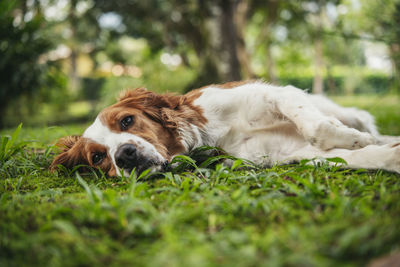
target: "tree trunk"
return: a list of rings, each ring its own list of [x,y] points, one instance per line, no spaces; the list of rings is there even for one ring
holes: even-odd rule
[[[271,30],[276,22],[278,15],[278,8],[279,4],[277,0],[271,0],[267,1],[268,5],[266,12],[265,21],[255,43],[256,43],[255,47],[261,46],[265,47],[265,58],[266,76],[269,82],[274,83],[278,83],[278,78],[276,72],[275,61],[272,52],[273,39]]]
[[[235,20],[236,26],[237,32],[236,30],[237,36],[237,51],[238,59],[242,68],[242,76],[246,79],[253,78],[254,74],[252,70],[249,56],[246,50],[245,43],[244,33],[247,20],[247,15],[249,8],[249,0],[239,0],[239,2],[237,5]]]
[[[268,81],[272,83],[277,83],[277,78],[275,70],[275,65],[272,53],[272,46],[270,41],[268,40],[267,40],[265,45],[266,47],[266,64]]]
[[[222,52],[223,61],[227,64],[226,75],[226,80],[229,81],[241,80],[240,64],[237,53],[237,36],[236,29],[234,21],[234,15],[235,5],[234,0],[221,0],[220,5],[221,13],[222,11],[221,17],[220,28],[222,39]]]
[[[315,70],[313,83],[313,87],[312,89],[313,93],[318,94],[323,94],[323,68],[324,66],[323,61],[323,57],[322,40],[320,35],[318,34],[315,39],[314,41],[315,57]]]
[[[263,45],[265,46],[265,57],[266,75],[268,82],[275,83],[278,81],[275,68],[275,62],[272,53],[272,43],[270,33],[270,24],[267,20],[267,22],[260,33],[258,38],[257,39],[256,43],[256,47]]]
[[[314,77],[312,91],[316,94],[323,94],[324,89],[323,86],[323,70],[324,66],[323,57],[323,42],[322,38],[323,20],[323,6],[321,6],[318,13],[315,18],[316,20],[316,30],[313,35],[314,47]]]
[[[394,87],[394,91],[398,94],[400,94],[400,44],[397,44],[395,43],[390,45],[390,55],[393,67]]]
[[[69,81],[70,87],[73,91],[77,91],[79,84],[79,80],[77,70],[77,61],[78,53],[76,47],[76,35],[77,23],[76,10],[77,0],[71,0],[70,3],[69,13],[68,18],[70,26],[71,32],[71,36],[70,40],[71,40],[70,46],[71,52],[69,59],[70,60]]]
[[[327,89],[326,89],[329,93],[333,94],[337,93],[337,86],[336,86],[334,78],[332,74],[332,66],[328,64],[327,65]]]
[[[215,17],[207,16],[207,14],[201,14],[200,19],[195,29],[190,32],[189,39],[193,46],[195,52],[199,61],[199,71],[197,72],[197,76],[185,89],[185,93],[195,88],[201,87],[207,84],[224,82],[225,78],[221,69],[221,55],[220,51],[222,46],[220,36],[220,20]],[[206,4],[202,1],[199,1],[199,13],[207,7],[201,6]]]

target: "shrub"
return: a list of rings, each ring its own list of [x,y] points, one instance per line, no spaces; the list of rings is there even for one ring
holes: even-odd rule
[[[337,75],[324,78],[324,89],[326,93],[331,94],[341,94],[350,93],[359,94],[374,93],[381,94],[388,93],[390,90],[393,82],[392,78],[386,75],[380,74],[370,74],[361,76],[353,75],[355,76],[345,75]],[[299,88],[306,89],[312,91],[313,77],[311,76],[282,76],[278,78],[281,85],[286,85],[290,84]],[[349,80],[353,80],[350,83]]]

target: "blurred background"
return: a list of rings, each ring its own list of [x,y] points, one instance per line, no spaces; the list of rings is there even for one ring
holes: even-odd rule
[[[374,101],[391,101],[393,107],[398,107],[400,86],[400,0],[193,0],[16,0],[1,0],[0,5],[0,128],[12,127],[22,122],[26,125],[52,125],[85,122],[92,120],[97,112],[106,105],[113,103],[121,90],[143,86],[158,92],[183,92],[209,84],[237,80],[259,78],[278,85],[290,84],[317,93],[322,93],[334,97],[345,96],[340,102],[351,105],[354,99],[370,99],[364,102],[365,107],[373,105]]]

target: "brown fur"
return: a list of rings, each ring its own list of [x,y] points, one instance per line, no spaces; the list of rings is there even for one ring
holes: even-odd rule
[[[99,144],[92,142],[88,139],[84,138],[80,136],[69,136],[59,140],[56,146],[57,146],[63,150],[53,161],[50,167],[50,170],[54,171],[60,164],[68,169],[71,169],[78,165],[83,165],[94,166],[92,162],[92,152],[98,152],[107,153],[107,148]],[[116,175],[116,171],[114,166],[111,161],[111,159],[108,154],[103,160],[97,167],[98,167],[111,176]],[[87,170],[82,168],[80,169]]]
[[[257,80],[246,80],[242,81],[235,81],[229,82],[222,84],[218,84],[214,86],[220,88],[225,89],[229,89],[244,85],[249,83],[253,83]]]
[[[69,136],[62,138],[57,142],[56,146],[62,151],[53,161],[50,167],[51,170],[55,170],[58,165],[61,165],[67,168],[72,168],[72,167],[80,164],[84,164],[83,159],[81,152],[84,150],[81,149],[82,140],[82,136]]]
[[[169,94],[159,95],[142,88],[124,92],[117,103],[104,109],[99,115],[100,120],[112,131],[117,132],[121,132],[120,125],[120,121],[127,116],[133,116],[134,120],[133,124],[127,131],[140,137],[153,144],[160,154],[169,160],[172,155],[180,153],[184,148],[180,141],[177,131],[178,124],[188,122],[196,125],[200,127],[207,122],[206,118],[202,115],[202,111],[200,107],[194,105],[193,103],[201,94],[201,90],[195,90],[183,96],[178,96]],[[62,153],[55,158],[51,166],[52,171],[59,165],[71,168],[77,165],[82,164],[93,166],[91,160],[93,152],[101,152],[107,149],[89,139],[73,136],[60,139],[59,143],[63,148]],[[98,167],[112,176],[116,175],[116,171],[109,155],[99,165],[93,167]]]
[[[250,83],[253,83],[257,81],[258,80],[245,80],[241,81],[233,81],[225,83],[219,84],[213,84],[201,87],[201,88],[195,90],[193,91],[204,89],[202,88],[212,87],[216,87],[222,89],[231,89],[240,86]]]

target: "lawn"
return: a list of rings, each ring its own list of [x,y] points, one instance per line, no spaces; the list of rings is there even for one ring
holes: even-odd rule
[[[38,128],[22,128],[16,143],[6,151],[16,153],[10,157],[0,151],[0,266],[259,266],[363,266],[374,259],[400,250],[400,175],[382,171],[344,170],[337,166],[330,167],[326,164],[299,164],[265,169],[255,166],[244,168],[247,163],[238,159],[231,169],[212,161],[194,164],[190,158],[180,157],[182,169],[156,176],[139,176],[108,178],[100,173],[82,174],[64,171],[49,173],[48,168],[53,156],[53,144],[56,139],[67,134],[80,134],[87,125],[73,125],[62,127]],[[383,133],[400,135],[400,98],[386,97],[359,97],[335,98],[338,102],[348,105],[356,105],[370,110],[377,118],[378,124]],[[31,141],[22,149],[18,149],[18,142]],[[11,133],[14,129],[2,133]]]

